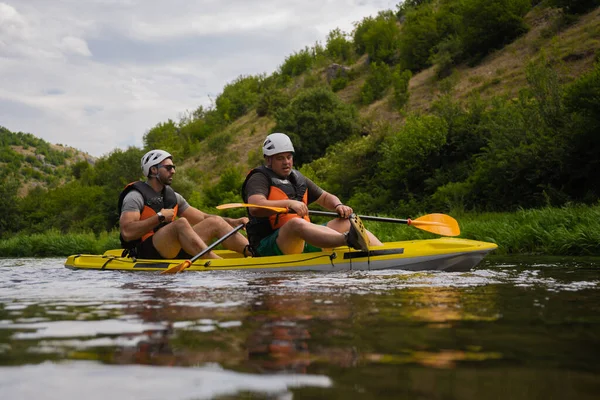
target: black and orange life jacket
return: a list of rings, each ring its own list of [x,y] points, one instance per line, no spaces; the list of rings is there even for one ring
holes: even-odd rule
[[[135,190],[142,194],[144,201],[144,207],[142,211],[140,221],[154,216],[163,208],[169,209],[171,208],[175,210],[175,215],[177,215],[178,207],[177,202],[177,198],[173,189],[169,186],[164,186],[163,190],[159,193],[155,192],[153,188],[145,182],[137,181],[128,184],[121,193],[119,197],[118,208],[118,213],[120,214],[125,196],[132,190]],[[125,249],[133,249],[150,237],[161,228],[171,222],[166,221],[159,224],[139,239],[127,242],[120,234],[121,245]]]
[[[250,177],[256,173],[261,173],[267,177],[270,184],[267,200],[283,200],[288,199],[301,201],[308,205],[308,194],[306,178],[297,170],[293,170],[287,178],[282,178],[265,166],[260,166],[250,171],[247,176],[242,187],[242,197],[244,202],[248,203],[248,195],[246,189],[247,183]],[[255,248],[258,246],[261,240],[269,235],[293,218],[300,218],[297,214],[291,213],[287,214],[275,214],[268,217],[254,217],[248,212],[249,221],[246,228],[250,244]],[[303,219],[310,221],[308,215]]]

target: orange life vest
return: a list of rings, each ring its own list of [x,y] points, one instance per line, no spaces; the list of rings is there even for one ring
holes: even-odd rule
[[[171,208],[175,210],[175,215],[177,215],[178,207],[177,202],[177,198],[173,189],[169,186],[165,186],[160,193],[155,192],[151,186],[141,181],[137,181],[128,184],[121,193],[119,197],[118,208],[118,213],[120,214],[125,196],[132,190],[135,190],[142,194],[144,201],[144,206],[141,212],[140,221],[152,217],[163,208],[169,209]],[[131,249],[136,247],[170,222],[165,221],[159,224],[139,239],[131,241],[127,241],[120,235],[121,244],[124,249]]]
[[[249,198],[246,189],[247,183],[250,177],[256,173],[261,173],[266,176],[270,185],[267,200],[283,200],[290,199],[300,201],[308,205],[308,194],[306,178],[297,170],[293,170],[287,178],[282,178],[276,174],[269,168],[261,166],[249,172],[242,187],[242,197],[246,203]],[[268,236],[293,218],[300,218],[297,214],[291,213],[280,213],[265,217],[255,217],[249,214],[249,223],[245,226],[251,245],[256,248],[262,239]],[[302,218],[310,222],[308,215]]]

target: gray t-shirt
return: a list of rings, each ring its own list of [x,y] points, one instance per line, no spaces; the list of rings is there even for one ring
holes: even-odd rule
[[[142,194],[136,190],[131,190],[125,197],[122,204],[121,213],[133,211],[142,212],[144,207],[144,200]],[[178,211],[177,216],[181,216],[182,213],[190,206],[188,202],[179,194],[175,191],[176,199],[177,197]]]
[[[260,173],[254,173],[248,180],[246,188],[247,196],[249,197],[253,195],[258,194],[268,197],[269,193],[270,185],[270,181],[264,174]],[[318,186],[312,181],[308,178],[306,178],[307,187],[308,193],[308,205],[315,201],[323,194],[324,190]]]

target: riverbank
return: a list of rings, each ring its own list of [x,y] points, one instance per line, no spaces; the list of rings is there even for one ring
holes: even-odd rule
[[[460,237],[495,243],[500,247],[492,254],[498,255],[513,254],[530,254],[572,256],[600,256],[600,206],[582,206],[578,205],[559,208],[547,208],[504,213],[470,213],[450,214],[458,220],[461,230]],[[120,247],[118,231],[97,233],[90,232],[62,234],[54,229],[44,233],[29,235],[19,235],[0,241],[0,257],[41,257],[64,256],[83,253],[90,254],[100,254],[107,250]],[[415,240],[436,237],[435,235],[401,224],[378,222],[365,222],[365,225],[383,241]]]

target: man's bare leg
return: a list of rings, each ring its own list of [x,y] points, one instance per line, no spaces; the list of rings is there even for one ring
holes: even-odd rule
[[[345,235],[328,227],[314,224],[300,218],[294,218],[286,223],[279,231],[277,239],[277,245],[284,254],[297,254],[302,253],[305,241],[314,246],[324,248],[331,248],[346,245],[346,239]]]
[[[216,216],[211,216],[196,224],[193,228],[200,238],[207,243],[224,236],[234,229],[223,218]],[[235,251],[244,255],[244,249],[248,244],[248,240],[243,235],[237,232],[222,243],[224,247],[229,250]]]
[[[181,249],[192,256],[197,254],[208,247],[204,241],[194,230],[185,218],[180,218],[165,226],[155,233],[153,242],[156,249],[164,258],[175,258]],[[211,251],[201,258],[221,258]]]

